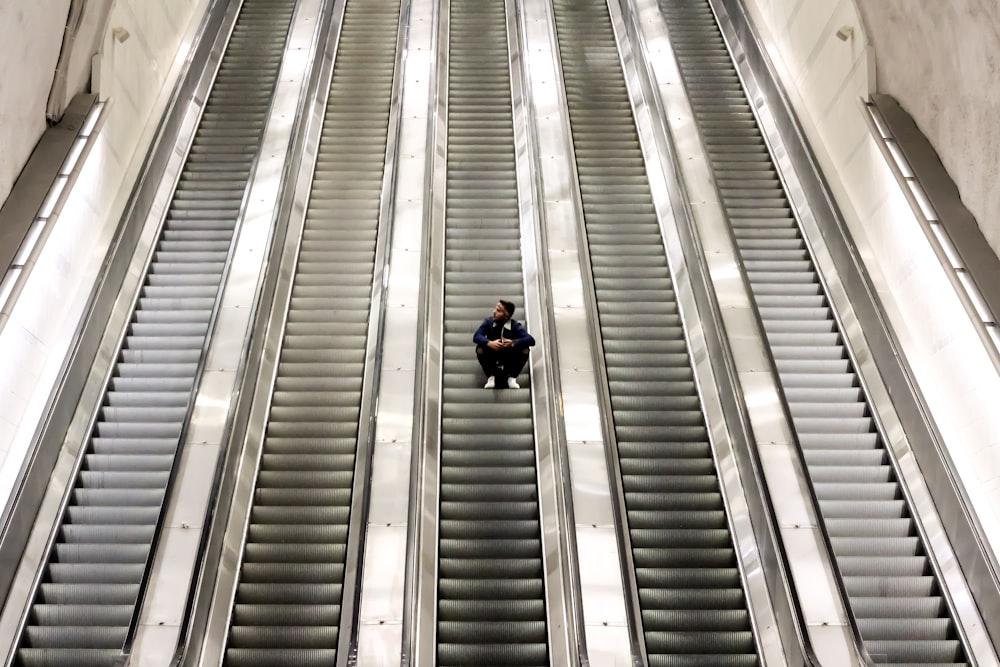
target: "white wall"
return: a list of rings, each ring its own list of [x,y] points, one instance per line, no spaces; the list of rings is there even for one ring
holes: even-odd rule
[[[0,334],[0,466],[0,508],[4,505],[82,315],[83,306],[95,280],[133,184],[206,6],[206,0],[117,0],[108,28],[123,26],[131,36],[123,43],[105,35],[99,58],[99,75],[95,82],[100,98],[110,100],[107,120],[61,215],[54,222],[54,227],[23,290]],[[43,115],[47,86],[38,112]],[[9,104],[6,92],[0,91],[0,99]]]
[[[868,41],[853,0],[745,0],[751,12],[870,271],[919,382],[995,551],[1000,550],[1000,416],[994,401],[1000,394],[1000,380],[972,325],[867,129],[859,102],[875,84],[867,55]],[[906,52],[891,57],[911,59],[940,57],[940,52]],[[854,40],[841,41],[834,35],[841,26],[854,26]]]
[[[59,53],[70,0],[1,0],[0,5],[0,44],[4,45],[3,64],[0,76],[0,156],[0,202],[5,201],[12,186],[46,127],[46,103]]]

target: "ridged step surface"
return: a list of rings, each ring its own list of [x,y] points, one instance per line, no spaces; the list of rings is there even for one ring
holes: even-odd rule
[[[471,335],[499,298],[510,299],[523,308],[523,294],[510,79],[504,4],[490,0],[453,0],[450,4],[446,230],[445,235],[444,373],[442,398],[437,661],[438,666],[548,665],[547,635],[529,376],[526,370],[520,376],[521,390],[485,390]]]
[[[95,425],[85,451],[83,465],[73,484],[72,495],[34,600],[16,658],[17,666],[111,666],[121,655],[167,483],[186,416],[198,366],[253,161],[258,150],[294,6],[294,0],[247,0],[241,11],[173,197]]]
[[[653,667],[672,665],[716,667],[759,664],[735,553],[669,269],[607,7],[598,0],[555,0],[554,9],[579,179],[611,402],[634,570],[648,663]]]
[[[822,515],[849,598],[849,604],[871,657],[879,664],[966,664],[966,657],[883,442],[870,415],[869,407],[833,316],[832,310],[709,6],[706,0],[659,0],[725,208],[777,368],[779,380],[790,409]]]
[[[347,552],[356,546],[348,543],[367,340],[392,89],[400,5],[398,0],[348,0],[345,9],[291,295],[239,577],[224,663],[234,667],[335,665],[343,606],[354,602],[342,599]]]

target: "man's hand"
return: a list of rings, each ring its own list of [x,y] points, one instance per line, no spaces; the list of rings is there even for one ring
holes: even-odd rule
[[[506,348],[511,348],[513,344],[511,340],[509,339],[504,339],[498,342],[502,343],[501,344],[501,347]]]
[[[488,348],[495,351],[501,349],[506,346],[502,344],[506,341],[496,340],[490,340],[487,344]]]

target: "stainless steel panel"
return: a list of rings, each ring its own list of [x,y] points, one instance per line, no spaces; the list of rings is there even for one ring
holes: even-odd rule
[[[808,620],[811,629],[817,627],[840,626],[848,633],[847,616],[839,596],[834,593],[836,586],[833,573],[815,554],[825,550],[822,534],[815,526],[792,525],[781,527],[781,534],[789,559],[793,565],[792,574],[796,581],[798,588],[808,600],[809,611]],[[850,641],[849,645],[841,648],[840,652],[853,653],[853,640],[849,635],[845,635]],[[817,657],[826,655],[817,650]]]
[[[587,323],[578,249],[578,205],[574,197],[573,158],[569,148],[569,129],[560,70],[555,55],[555,34],[549,3],[531,1],[522,3],[526,61],[529,67],[528,85],[534,109],[533,122],[541,171],[540,192],[548,269],[548,284],[559,365],[558,388],[569,457],[574,517],[577,523],[575,537],[581,591],[580,607],[583,615],[588,658],[593,663],[595,650],[606,659],[628,661],[628,639],[615,532],[610,528],[611,506],[595,378]],[[587,609],[601,609],[617,617],[595,620],[588,616]],[[612,627],[603,626],[602,622],[618,622]],[[598,578],[612,572],[610,580]],[[603,524],[603,531],[591,528]]]
[[[584,617],[588,628],[606,626],[619,626],[624,630],[628,624],[624,597],[621,591],[622,574],[619,563],[618,548],[615,528],[611,526],[587,526],[577,525],[577,543],[580,556],[580,573],[581,585],[584,591],[583,602]],[[625,654],[620,654],[617,659],[624,664],[632,662]]]
[[[610,528],[614,527],[614,518],[607,487],[608,472],[605,454],[600,442],[586,443],[570,441],[567,444],[572,475],[574,516],[579,526]]]
[[[252,308],[241,306],[224,306],[218,311],[216,339],[220,341],[220,345],[215,345],[210,348],[208,359],[213,370],[235,373],[240,365],[247,324]],[[252,285],[248,280],[236,289],[239,291],[253,291],[256,287],[256,279]]]
[[[366,540],[365,565],[362,584],[363,594],[363,602],[359,619],[362,626],[366,625],[388,623],[401,623],[404,605],[404,584],[406,557],[407,525],[379,525],[371,524],[368,529],[369,533]],[[359,645],[359,658],[364,655]],[[396,646],[397,654],[400,646]]]
[[[362,624],[359,630],[358,646],[357,667],[388,667],[400,664],[400,647],[402,643],[402,626],[401,622],[386,623],[380,622],[376,624]]]
[[[371,482],[371,500],[368,519],[370,530],[386,526],[406,526],[408,513],[408,496],[399,491],[408,487],[410,474],[409,456],[412,444],[407,440],[402,441],[378,442],[374,449],[373,470],[378,470],[378,476],[373,475]],[[374,571],[375,576],[385,577],[385,571]],[[371,566],[365,565],[366,571],[371,571]]]
[[[864,664],[849,647],[853,643],[846,625],[835,625],[809,626],[809,633],[815,652],[821,658],[823,665],[842,665],[846,667],[853,667]]]
[[[440,227],[443,214],[444,173],[441,146],[446,100],[442,95],[447,83],[440,74],[447,61],[447,45],[440,35],[446,35],[447,14],[438,3],[426,1],[414,3],[411,16],[418,17],[412,27],[421,29],[413,34],[413,64],[406,67],[404,91],[415,90],[415,95],[404,94],[403,130],[406,134],[415,133],[424,139],[423,150],[403,159],[403,163],[424,159],[423,179],[407,183],[415,190],[407,199],[406,224],[396,224],[395,229],[409,228],[412,240],[420,239],[420,298],[416,304],[419,322],[440,323],[442,306],[431,295],[440,294],[439,264],[440,232],[432,232]],[[436,566],[428,564],[436,563],[437,432],[439,387],[433,387],[431,396],[425,396],[427,378],[440,377],[440,335],[431,336],[421,326],[414,337],[416,362],[412,419],[411,481],[409,486],[410,508],[405,570],[406,574],[401,651],[405,659],[416,665],[432,665],[434,660],[434,636],[436,600]],[[409,123],[404,116],[412,112],[414,121]],[[403,213],[401,202],[397,207],[398,215]],[[422,125],[415,121],[425,119]],[[412,249],[412,242],[405,245]]]
[[[559,357],[556,350],[549,350],[545,342],[552,339],[554,327],[552,290],[545,284],[550,273],[545,243],[546,237],[540,221],[545,211],[544,194],[538,162],[548,134],[536,132],[528,55],[535,47],[525,21],[527,17],[522,2],[507,3],[507,29],[513,103],[515,145],[523,271],[525,278],[525,300],[528,322],[536,331],[537,340],[543,341],[531,356],[531,374],[542,381],[532,382],[532,395],[540,515],[546,574],[546,603],[549,634],[549,660],[554,664],[579,664],[579,647],[584,632],[576,564],[576,546],[571,528],[575,519],[569,504],[572,495],[571,480],[566,477],[569,465],[562,425],[558,422],[560,407],[553,386],[558,373]]]
[[[219,443],[207,444],[198,444],[190,443],[182,452],[178,477],[175,485],[176,493],[168,507],[164,521],[166,527],[193,530],[200,534],[205,520],[206,509],[210,503],[217,471],[218,459],[221,447]],[[179,587],[175,592],[180,593]]]
[[[380,396],[377,434],[380,442],[397,442],[408,441],[412,434],[413,388],[415,370],[385,370],[383,380],[388,383],[382,385]],[[399,347],[404,350],[409,349],[413,355],[413,347],[408,345]],[[412,343],[413,337],[407,334],[407,344]]]
[[[600,625],[587,627],[587,644],[589,664],[592,667],[625,667],[631,664],[626,658],[623,662],[622,656],[627,656],[629,652],[628,635],[624,622],[618,625]]]
[[[134,645],[128,664],[138,667],[152,667],[158,665],[168,665],[173,658],[180,635],[180,627],[167,625],[144,628],[142,633]]]
[[[226,417],[229,413],[236,373],[231,370],[207,370],[203,376],[201,386],[195,400],[195,405],[189,425],[187,438],[190,443],[202,444],[206,443],[219,444],[223,439]]]
[[[148,629],[165,625],[179,627],[184,617],[186,598],[185,594],[189,589],[192,575],[196,568],[196,558],[198,554],[201,531],[199,526],[171,526],[164,529],[151,575],[148,592],[144,603],[137,638],[141,637]]]
[[[787,443],[775,444],[765,444],[760,443],[761,462],[769,483],[770,498],[774,505],[781,508],[778,516],[780,524],[783,528],[796,527],[808,527],[815,528],[817,524],[814,507],[808,501],[808,490],[804,482],[804,474],[800,467],[800,462],[794,451]]]

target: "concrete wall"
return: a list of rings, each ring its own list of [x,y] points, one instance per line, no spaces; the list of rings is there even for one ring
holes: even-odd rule
[[[957,184],[965,204],[977,219],[994,252],[1000,253],[1000,52],[1000,4],[994,0],[954,0],[916,3],[911,0],[856,0],[875,51],[879,91],[893,95],[914,118],[918,126],[936,148],[943,163]]]
[[[3,70],[0,80],[0,156],[0,202],[5,201],[14,182],[46,127],[46,104],[61,46],[70,0],[3,0],[0,4],[0,44],[4,45]]]
[[[145,156],[207,4],[207,0],[118,0],[112,11],[108,34],[103,36],[93,84],[101,99],[109,100],[107,120],[61,215],[54,222],[54,227],[21,294],[0,334],[0,470],[0,508],[4,505],[75,332],[129,194]],[[28,135],[43,116],[51,79],[32,88],[32,110],[23,112],[13,127]],[[7,54],[18,54],[39,40],[27,40],[24,33],[9,35],[11,40]],[[23,102],[23,94],[0,90],[0,104],[13,109]],[[46,21],[39,15],[35,24],[22,23],[22,29],[43,32]],[[116,27],[125,28],[130,36],[124,41],[115,40],[109,32]],[[47,31],[58,49],[62,28]],[[34,5],[38,0],[17,0],[19,4]],[[55,65],[52,57],[50,66],[36,64],[34,71]]]
[[[995,397],[1000,395],[1000,379],[968,317],[868,131],[859,102],[877,83],[877,89],[899,98],[938,147],[948,143],[952,161],[967,165],[967,171],[949,170],[968,194],[995,164],[999,155],[978,150],[982,164],[952,143],[960,141],[968,149],[978,135],[988,144],[998,129],[995,118],[985,128],[969,110],[973,105],[984,113],[999,93],[992,90],[973,103],[969,99],[987,75],[990,61],[983,53],[980,68],[966,74],[964,56],[986,46],[961,46],[963,40],[995,40],[988,27],[1000,11],[995,5],[981,14],[957,11],[978,4],[972,0],[920,3],[922,19],[912,11],[912,0],[856,0],[863,7],[879,6],[877,11],[860,14],[853,0],[745,0],[751,12],[876,285],[878,291],[995,552],[1000,548],[1000,414],[995,407]],[[894,37],[898,32],[919,34],[944,14],[954,20],[941,25],[936,48],[929,48],[920,40]],[[868,35],[873,33],[898,49],[871,49]],[[844,26],[854,27],[853,38],[842,41],[835,34]],[[952,54],[953,64],[941,66],[942,50]],[[984,211],[992,205],[984,197],[979,204]],[[874,25],[862,24],[862,17],[871,15]],[[961,62],[963,77],[955,69]]]

